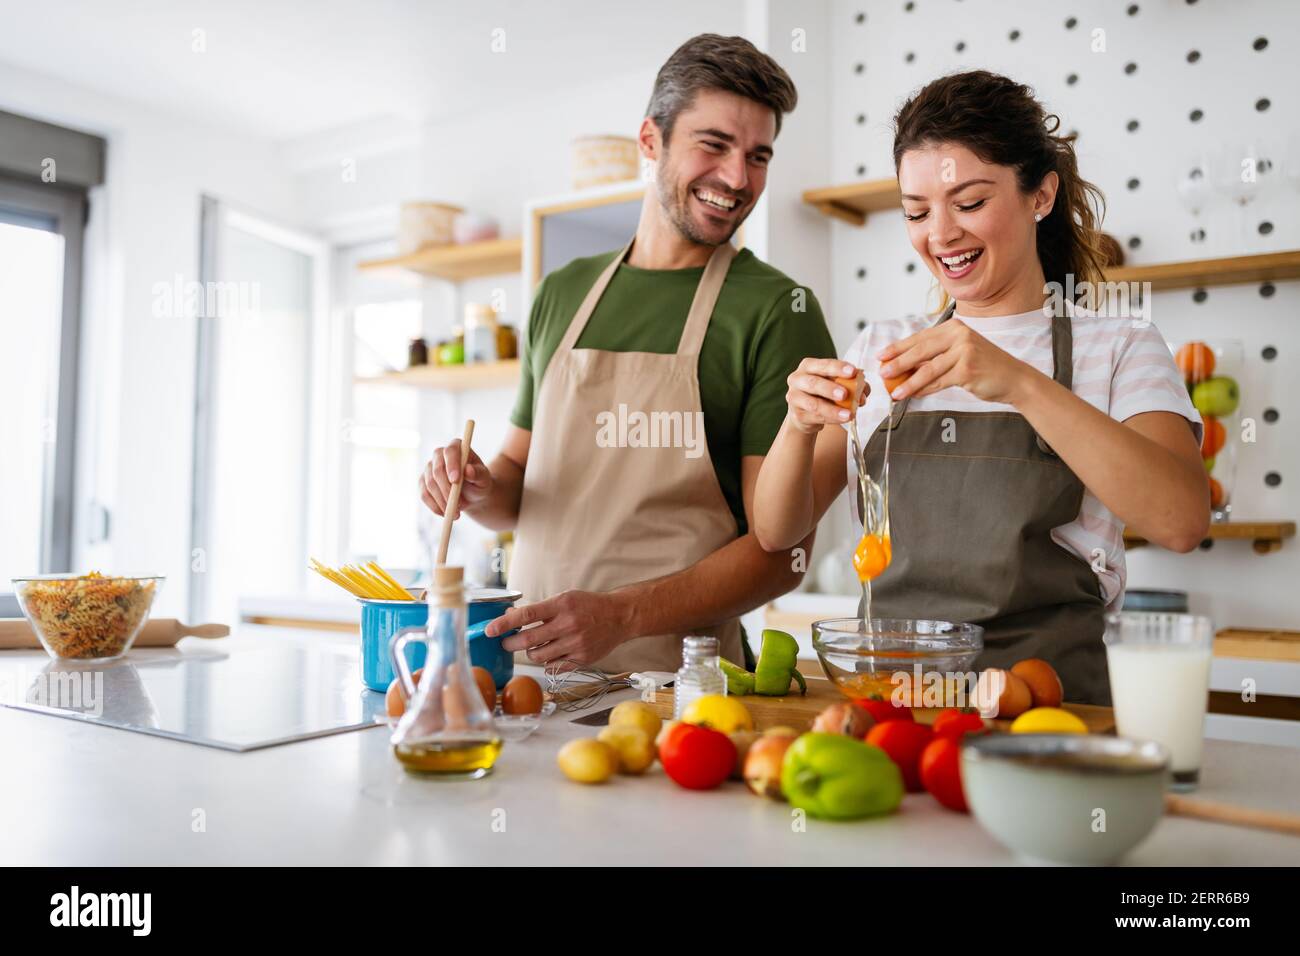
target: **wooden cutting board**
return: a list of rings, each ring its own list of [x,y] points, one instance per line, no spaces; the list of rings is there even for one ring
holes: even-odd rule
[[[815,717],[829,705],[847,699],[829,679],[809,676],[807,696],[796,694],[784,697],[768,697],[756,695],[746,695],[739,698],[746,706],[753,717],[756,729],[763,730],[775,726],[790,726],[801,731],[807,729]],[[1112,734],[1115,730],[1113,713],[1110,707],[1066,703],[1062,707],[1082,719],[1091,733]],[[654,704],[656,710],[663,719],[671,719],[673,710],[673,689],[667,688],[656,692]],[[919,722],[927,724],[932,723],[940,709],[917,708],[912,711]],[[1012,721],[1005,719],[993,719],[985,722],[996,730],[1008,730]]]
[[[148,620],[134,642],[132,647],[163,647],[174,646],[182,637],[217,638],[230,635],[230,627],[222,624],[186,625],[175,619],[160,618]],[[26,618],[0,618],[0,650],[19,649],[39,649],[41,645]]]

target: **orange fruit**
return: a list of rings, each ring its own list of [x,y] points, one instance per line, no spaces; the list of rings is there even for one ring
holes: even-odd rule
[[[846,397],[835,402],[835,404],[850,411],[855,411],[864,383],[863,372],[859,369],[853,377],[835,377],[833,382],[846,389]]]
[[[881,574],[890,564],[892,557],[890,537],[871,534],[864,534],[854,552],[853,564],[860,581],[872,580]]]
[[[1212,377],[1215,367],[1215,356],[1213,350],[1205,343],[1197,341],[1184,344],[1175,354],[1175,361],[1187,382],[1198,383]]]
[[[1015,664],[1011,669],[1010,673],[1022,679],[1029,688],[1033,707],[1060,708],[1063,697],[1063,687],[1059,676],[1051,665],[1040,659],[1026,659]]]
[[[1208,480],[1210,488],[1210,499],[1212,508],[1220,508],[1224,505],[1226,498],[1224,489],[1221,483],[1213,477],[1209,477]]]
[[[495,709],[497,693],[494,680],[490,672],[484,668],[476,666],[471,670],[487,707],[490,712]]]
[[[1201,453],[1203,460],[1215,457],[1224,446],[1226,439],[1226,431],[1222,423],[1216,418],[1202,414],[1203,434],[1201,445]]]

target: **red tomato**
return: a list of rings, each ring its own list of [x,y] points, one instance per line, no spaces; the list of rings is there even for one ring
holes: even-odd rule
[[[936,736],[923,752],[920,759],[920,775],[925,788],[944,806],[954,811],[969,812],[962,784],[960,769],[960,741],[948,736]]]
[[[903,721],[914,722],[914,717],[909,708],[894,704],[889,701],[872,698],[870,699],[855,699],[853,703],[866,710],[871,714],[877,724],[893,721]]]
[[[894,719],[874,726],[869,730],[865,740],[885,751],[901,771],[906,789],[910,792],[921,792],[923,788],[918,765],[921,754],[933,738],[931,727],[911,721]]]
[[[933,722],[932,728],[936,736],[946,736],[958,740],[967,733],[979,734],[985,731],[985,726],[982,718],[974,711],[949,708],[941,712]]]
[[[727,735],[709,728],[685,723],[679,723],[666,731],[659,747],[659,758],[668,776],[680,786],[690,789],[704,790],[716,787],[729,777],[737,761],[736,747]]]

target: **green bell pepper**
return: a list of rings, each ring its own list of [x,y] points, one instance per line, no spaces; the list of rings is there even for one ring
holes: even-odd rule
[[[755,693],[768,696],[783,696],[788,693],[792,677],[799,684],[801,692],[806,694],[806,681],[796,667],[798,648],[796,640],[788,633],[773,629],[765,629],[762,633],[762,646],[755,673]]]
[[[898,808],[904,793],[903,777],[897,766],[882,749],[851,737],[839,734],[813,732],[800,735],[787,750],[782,764],[781,789],[791,806],[804,810],[810,816],[829,819],[852,819],[889,813]]]
[[[749,695],[755,693],[755,675],[725,659],[720,659],[720,665],[726,679],[728,695],[739,696]]]

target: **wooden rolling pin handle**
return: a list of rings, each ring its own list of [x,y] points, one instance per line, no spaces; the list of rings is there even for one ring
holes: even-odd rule
[[[213,639],[229,636],[230,632],[229,626],[222,624],[209,624],[190,626],[180,625],[178,637],[192,636],[207,639]]]
[[[1169,814],[1228,824],[1268,830],[1300,836],[1300,815],[1256,809],[1189,798],[1173,794],[1165,794],[1165,808]]]

